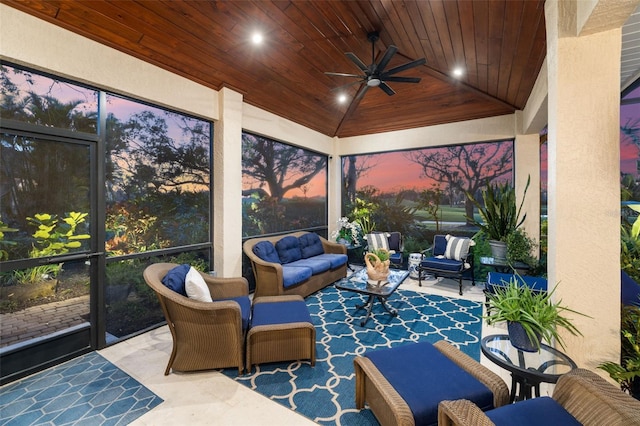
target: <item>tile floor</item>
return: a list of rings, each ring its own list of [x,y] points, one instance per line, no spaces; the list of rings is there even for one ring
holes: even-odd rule
[[[194,425],[203,424],[226,425],[315,425],[312,421],[276,403],[217,372],[182,373],[172,373],[167,376],[163,375],[171,350],[171,336],[166,326],[157,329],[99,351],[100,354],[139,381],[165,401],[132,423],[132,425],[164,425],[185,424]],[[423,287],[419,287],[417,281],[409,278],[399,288],[459,298],[457,283],[447,280],[442,282],[430,281],[423,281]],[[474,287],[466,284],[462,297],[479,302],[484,301],[483,289],[485,284],[481,283]],[[509,374],[482,356],[481,362],[502,377],[510,385]],[[497,333],[506,333],[506,327],[498,328],[483,325],[482,336]],[[550,394],[551,388],[542,385],[541,394]]]

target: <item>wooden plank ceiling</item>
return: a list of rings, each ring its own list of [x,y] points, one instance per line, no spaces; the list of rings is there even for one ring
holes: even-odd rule
[[[267,1],[121,0],[117,1],[95,0],[0,0],[8,5],[217,90],[228,87],[240,92],[248,103],[330,136],[346,137],[439,124],[506,114],[524,107],[546,54],[544,0],[475,0],[403,1],[393,0],[333,1]],[[325,71],[359,74],[361,70],[344,54],[351,51],[368,66],[372,61],[372,47],[366,36],[370,31],[379,31],[380,39],[375,45],[375,58],[377,62],[390,44],[399,48],[386,69],[425,57],[427,64],[395,74],[399,76],[421,77],[421,83],[388,83],[397,94],[389,96],[378,88],[371,87],[360,100],[354,99],[360,84],[344,88],[348,101],[342,104],[337,102],[338,87],[356,81],[352,78],[324,75]],[[263,31],[265,39],[261,46],[252,45],[250,38],[255,30]],[[454,67],[461,67],[466,71],[460,79],[451,77]]]

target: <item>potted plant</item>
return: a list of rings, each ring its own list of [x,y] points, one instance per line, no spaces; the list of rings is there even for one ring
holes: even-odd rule
[[[527,264],[531,270],[537,263],[537,259],[532,255],[533,251],[536,246],[536,241],[530,238],[524,229],[518,228],[507,236],[506,241],[507,250],[506,257],[507,261],[511,264],[515,264],[515,262],[521,262]]]
[[[565,306],[561,306],[561,301],[553,302],[552,298],[555,288],[548,292],[535,291],[525,285],[518,282],[519,275],[514,275],[509,282],[504,282],[504,286],[498,286],[494,288],[494,292],[487,294],[488,300],[487,315],[484,317],[490,325],[496,323],[506,321],[508,326],[509,334],[512,345],[521,350],[534,352],[539,350],[541,341],[551,342],[555,339],[564,349],[564,342],[558,331],[563,328],[573,335],[582,335],[564,313],[583,315]]]
[[[622,340],[621,349],[621,363],[609,362],[602,363],[598,367],[608,373],[613,380],[620,384],[622,390],[629,392],[635,398],[640,401],[640,307],[631,305],[622,307],[621,316],[621,336]]]
[[[508,236],[521,226],[527,216],[525,214],[521,216],[521,212],[530,182],[529,178],[525,187],[523,197],[519,206],[516,206],[516,197],[515,190],[509,182],[493,184],[488,184],[482,192],[483,204],[476,200],[473,194],[466,192],[466,196],[477,208],[482,221],[478,221],[473,217],[467,217],[471,223],[480,228],[480,230],[489,241],[494,258],[505,259],[507,254],[507,240]]]

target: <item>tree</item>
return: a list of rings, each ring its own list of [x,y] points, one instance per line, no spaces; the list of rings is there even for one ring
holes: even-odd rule
[[[371,164],[370,160],[373,158],[373,155],[353,155],[345,158],[343,165],[343,188],[342,192],[343,196],[343,208],[348,211],[356,205],[356,197],[358,189],[357,186],[358,179],[367,173],[372,168],[377,164]]]
[[[326,167],[326,157],[314,154],[297,147],[281,143],[243,132],[242,141],[243,156],[242,161],[243,174],[259,182],[260,186],[266,185],[271,197],[280,202],[288,191],[302,187],[307,184]]]
[[[432,148],[408,152],[406,155],[409,160],[420,165],[422,169],[421,177],[443,184],[449,193],[451,201],[455,192],[475,194],[489,182],[512,173],[513,155],[513,146],[511,141],[450,146],[439,148]],[[465,200],[465,211],[468,218],[473,216],[473,203],[469,200]],[[472,224],[467,219],[467,224]]]

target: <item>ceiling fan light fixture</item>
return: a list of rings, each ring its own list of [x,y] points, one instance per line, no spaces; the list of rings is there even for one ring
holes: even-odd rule
[[[264,38],[261,32],[254,32],[251,38],[253,44],[255,45],[259,45],[263,43]]]
[[[380,85],[381,84],[381,80],[377,78],[369,78],[367,82],[367,86],[372,87],[376,87]]]

